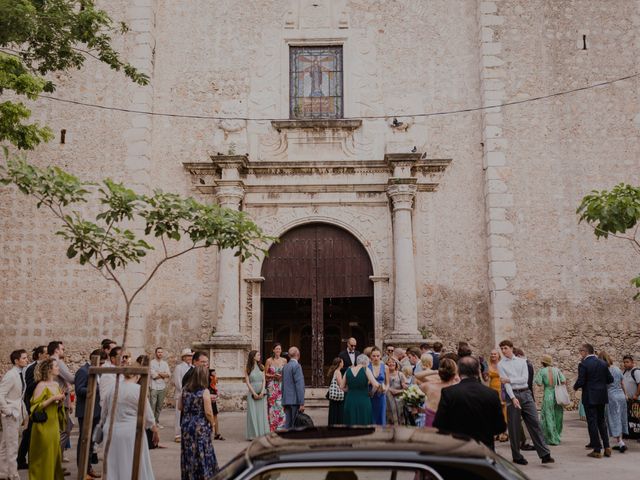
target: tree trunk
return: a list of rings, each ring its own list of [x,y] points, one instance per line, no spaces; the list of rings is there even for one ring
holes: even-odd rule
[[[107,459],[110,448],[115,419],[115,415],[120,383],[119,374],[116,374],[116,380],[114,392],[111,405],[105,407],[110,408],[108,432],[107,433],[104,454],[104,461],[103,476],[105,480],[108,480],[108,464]],[[129,324],[130,310],[130,302],[127,300],[126,305],[123,338],[120,355],[116,356],[117,366],[121,366],[121,362],[122,354],[125,350]]]

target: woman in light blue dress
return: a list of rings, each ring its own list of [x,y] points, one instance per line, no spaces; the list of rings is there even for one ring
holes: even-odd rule
[[[381,360],[382,355],[379,347],[373,347],[370,354],[371,362],[368,367],[379,386],[377,389],[370,387],[370,391],[372,410],[372,424],[382,425],[386,425],[386,397],[385,393],[389,386],[389,376],[386,365]]]
[[[256,350],[252,350],[249,354],[245,371],[245,382],[249,391],[247,397],[247,411],[246,438],[249,440],[266,434],[270,432],[267,416],[266,387],[266,380],[264,372],[264,367],[260,362],[260,353]]]
[[[627,403],[625,394],[622,385],[623,373],[617,366],[613,365],[613,361],[609,355],[605,352],[601,351],[598,357],[609,364],[609,369],[614,381],[608,385],[608,404],[606,408],[607,414],[607,423],[610,436],[616,440],[617,444],[613,446],[613,449],[618,450],[622,453],[628,449],[623,440],[623,435],[628,435]]]

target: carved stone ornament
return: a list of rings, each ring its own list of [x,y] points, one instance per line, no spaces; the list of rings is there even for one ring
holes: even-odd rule
[[[218,182],[218,187],[215,188],[215,195],[219,204],[228,208],[237,209],[244,198],[245,192],[242,182],[227,182],[219,180]]]
[[[394,179],[390,179],[390,184],[387,189],[387,193],[393,202],[393,211],[404,210],[412,210],[413,200],[417,191],[416,179],[401,179],[404,180],[411,180],[411,182],[398,182]]]

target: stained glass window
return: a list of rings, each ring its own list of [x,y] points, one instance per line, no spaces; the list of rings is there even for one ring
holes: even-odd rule
[[[310,119],[343,118],[343,54],[341,46],[290,46],[290,117],[294,119]]]

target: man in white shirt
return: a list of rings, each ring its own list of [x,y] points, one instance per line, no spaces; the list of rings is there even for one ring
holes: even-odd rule
[[[555,462],[546,443],[542,432],[534,399],[528,385],[528,369],[526,360],[515,356],[513,352],[513,343],[509,340],[503,340],[499,345],[504,358],[498,364],[499,374],[508,396],[507,404],[508,430],[513,462],[524,466],[528,463],[520,451],[521,438],[519,433],[521,420],[524,421],[535,448],[543,464]]]
[[[28,358],[26,350],[22,349],[11,352],[10,357],[13,366],[4,376],[0,382],[0,412],[2,428],[2,436],[0,440],[0,478],[5,478],[19,480],[17,458],[19,442],[20,426],[24,424],[28,415],[23,401],[23,397],[26,385],[24,380],[23,371],[28,364]]]
[[[181,362],[175,367],[172,379],[173,379],[174,388],[175,412],[176,415],[174,433],[175,431],[175,442],[180,442],[181,440],[180,412],[177,407],[179,398],[180,400],[182,389],[182,380],[187,371],[192,368],[192,362],[193,352],[188,348],[182,350],[181,355]]]
[[[161,346],[155,349],[155,358],[150,361],[150,374],[151,378],[150,391],[150,403],[158,428],[164,428],[159,422],[159,417],[163,406],[166,393],[167,381],[171,376],[170,370],[167,362],[163,360],[164,352]]]
[[[98,378],[98,383],[100,399],[100,407],[103,412],[109,412],[109,406],[105,405],[108,392],[115,387],[116,379],[116,374],[100,374]],[[105,361],[102,367],[113,367],[118,365],[118,356],[120,356],[122,352],[122,348],[118,346],[112,348],[109,352],[107,361]],[[122,376],[120,378],[122,381]]]

